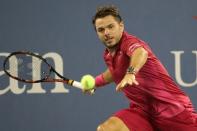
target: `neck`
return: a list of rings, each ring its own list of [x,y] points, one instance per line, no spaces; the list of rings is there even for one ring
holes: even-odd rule
[[[108,48],[107,49],[113,57],[113,55],[114,55],[117,49],[118,45],[117,43],[114,47]]]

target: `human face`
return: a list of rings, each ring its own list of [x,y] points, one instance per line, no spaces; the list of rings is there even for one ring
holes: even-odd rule
[[[116,46],[116,44],[118,44],[122,36],[123,30],[124,30],[124,26],[123,22],[119,22],[112,16],[111,15],[101,18],[96,19],[95,23],[95,27],[97,34],[99,38],[104,44],[106,47],[110,49]]]

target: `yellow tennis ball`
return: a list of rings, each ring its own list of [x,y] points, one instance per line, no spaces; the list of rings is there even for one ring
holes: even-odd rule
[[[94,77],[88,74],[86,75],[84,75],[81,79],[81,83],[84,88],[84,90],[88,90],[93,89],[95,85],[95,81]]]

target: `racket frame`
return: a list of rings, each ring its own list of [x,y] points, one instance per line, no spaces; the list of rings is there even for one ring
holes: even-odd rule
[[[17,52],[13,52],[5,58],[3,65],[4,72],[10,77],[19,81],[21,81],[27,83],[33,83],[48,82],[62,82],[71,86],[78,87],[76,88],[82,89],[83,89],[83,88],[80,82],[70,79],[67,78],[61,75],[48,63],[46,59],[45,59],[41,56],[31,52],[27,51],[15,51]],[[18,54],[22,54],[36,57],[42,60],[42,61],[46,63],[49,68],[49,75],[48,75],[45,77],[39,80],[34,81],[32,80],[28,80],[22,79],[18,77],[16,77],[10,74],[6,69],[6,64],[9,60],[9,58],[15,55],[17,55]],[[50,78],[51,71],[52,72],[53,72],[60,78],[62,79],[60,79]]]

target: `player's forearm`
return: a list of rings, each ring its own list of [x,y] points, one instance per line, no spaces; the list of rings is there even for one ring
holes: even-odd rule
[[[143,66],[146,62],[148,57],[148,53],[144,48],[140,47],[141,48],[138,48],[134,51],[132,57],[131,55],[130,67],[134,68],[134,72],[137,73]]]
[[[106,82],[109,83],[113,82],[112,76],[110,71],[109,70],[108,68],[104,73],[103,71],[103,77]]]

